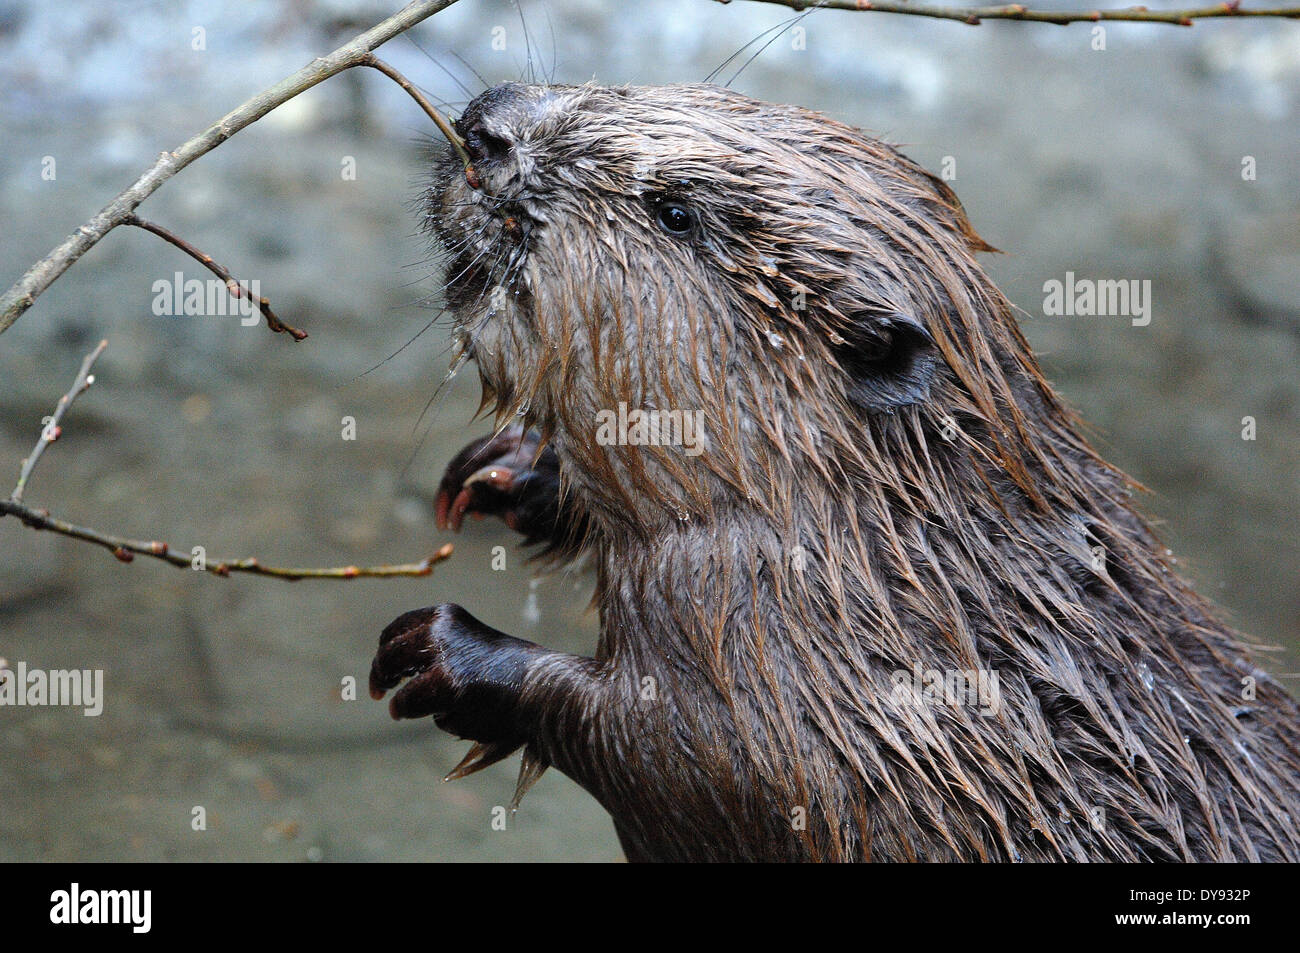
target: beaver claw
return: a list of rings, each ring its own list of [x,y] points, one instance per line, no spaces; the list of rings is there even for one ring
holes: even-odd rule
[[[385,628],[371,670],[369,684],[371,697],[377,700],[406,680],[389,701],[389,710],[394,720],[432,716],[437,726],[453,734],[478,742],[486,748],[473,770],[504,757],[524,743],[525,737],[517,716],[520,691],[529,662],[538,647],[489,628],[456,604],[445,604],[404,613]]]
[[[436,502],[436,522],[440,529],[459,530],[466,515],[499,515],[510,528],[526,535],[528,543],[554,540],[557,531],[559,494],[559,463],[554,451],[547,447],[539,452],[540,440],[537,433],[515,426],[470,443],[448,465],[439,487]]]

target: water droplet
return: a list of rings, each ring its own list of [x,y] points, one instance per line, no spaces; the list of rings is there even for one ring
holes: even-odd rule
[[[522,611],[523,618],[530,625],[536,626],[540,621],[541,617],[537,591],[539,580],[535,579],[530,580],[530,589]]]
[[[1153,674],[1145,662],[1141,662],[1138,666],[1137,670],[1142,684],[1148,691],[1152,691],[1154,686],[1154,678]]]

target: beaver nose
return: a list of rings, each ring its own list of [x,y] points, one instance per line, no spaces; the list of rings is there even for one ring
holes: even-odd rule
[[[480,121],[469,127],[464,134],[465,145],[473,163],[477,165],[486,161],[507,159],[514,143],[505,136],[490,130]]]
[[[463,137],[472,161],[476,163],[507,158],[516,141],[518,130],[526,128],[536,107],[537,89],[526,84],[512,82],[500,84],[485,91],[470,102],[456,124],[457,130]]]

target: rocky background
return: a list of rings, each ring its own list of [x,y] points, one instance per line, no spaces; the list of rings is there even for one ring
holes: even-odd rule
[[[986,259],[1059,389],[1090,421],[1102,449],[1153,491],[1146,502],[1188,574],[1241,627],[1274,646],[1274,671],[1300,673],[1300,502],[1300,22],[1211,21],[1189,29],[1129,23],[1095,27],[992,23],[981,26],[820,10],[763,49],[731,85],[759,97],[808,105],[892,139],[936,172],[946,164],[978,230],[1006,254]],[[447,541],[433,528],[429,501],[446,460],[487,425],[470,421],[479,396],[472,370],[437,391],[448,370],[444,329],[435,326],[438,269],[419,235],[415,212],[428,122],[399,90],[371,73],[334,79],[260,122],[168,183],[139,210],[209,251],[241,277],[257,278],[282,318],[312,333],[301,345],[230,318],[157,317],[151,310],[154,280],[208,275],[152,235],[120,229],[87,255],[0,340],[0,465],[14,474],[87,351],[107,337],[95,385],[76,405],[26,495],[74,523],[287,566],[415,561]],[[492,830],[491,812],[513,793],[513,761],[452,785],[440,781],[466,748],[425,724],[392,724],[379,703],[339,700],[342,678],[364,679],[380,627],[404,609],[450,599],[502,630],[573,652],[594,648],[589,579],[562,575],[535,582],[504,527],[476,523],[456,540],[456,554],[429,579],[294,583],[197,575],[143,559],[123,566],[102,549],[0,523],[0,655],[39,668],[103,668],[109,697],[98,719],[67,709],[0,708],[0,860],[615,860],[621,855],[609,821],[592,799],[554,771],[539,783],[505,831]],[[7,285],[155,160],[247,97],[396,9],[399,0],[0,1],[0,284]],[[525,1],[464,0],[380,53],[453,109],[487,83],[526,76],[530,68],[560,82],[697,81],[791,11],[758,3]],[[1043,284],[1072,270],[1080,278],[1150,279],[1154,319],[1044,317]],[[488,570],[493,545],[508,545],[508,571]],[[761,39],[720,74],[724,82],[766,41]],[[357,440],[340,440],[342,417],[357,419]],[[190,829],[195,806],[207,809],[208,830]],[[1242,440],[1243,417],[1255,418],[1257,439]]]

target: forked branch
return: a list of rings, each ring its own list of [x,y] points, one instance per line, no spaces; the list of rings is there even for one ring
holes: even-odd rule
[[[207,557],[202,547],[179,552],[162,541],[132,539],[76,525],[54,517],[46,510],[33,508],[22,501],[23,493],[34,469],[47,447],[61,436],[63,419],[73,402],[94,383],[93,366],[108,344],[102,340],[84,360],[73,386],[60,399],[53,414],[44,424],[35,448],[22,464],[18,481],[9,498],[0,500],[0,516],[14,516],[31,529],[52,532],[91,543],[109,550],[122,562],[132,562],[136,554],[158,559],[177,567],[227,576],[237,572],[295,581],[303,579],[341,579],[428,576],[435,565],[451,555],[453,548],[449,543],[430,556],[416,563],[370,567],[288,568],[263,565],[257,558],[221,559]]]
[[[372,50],[457,1],[453,0],[418,0],[326,56],[318,58],[280,82],[246,101],[214,124],[173,151],[164,152],[140,178],[37,263],[0,297],[0,334],[9,328],[57,278],[113,229],[126,223],[139,205],[169,179],[197,159],[287,101],[339,73],[357,66],[376,66]],[[420,99],[408,82],[403,88]],[[433,108],[424,100],[421,107],[428,111]],[[382,70],[391,76],[396,71]]]

